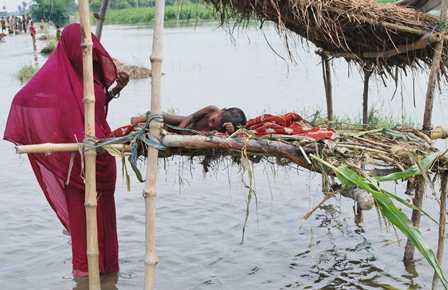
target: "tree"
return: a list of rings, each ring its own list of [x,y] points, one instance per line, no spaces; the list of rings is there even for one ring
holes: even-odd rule
[[[70,15],[74,12],[76,8],[74,0],[33,0],[31,7],[31,14],[32,18],[36,21],[42,21],[40,20],[48,21],[52,21],[55,25],[62,26],[68,23]]]

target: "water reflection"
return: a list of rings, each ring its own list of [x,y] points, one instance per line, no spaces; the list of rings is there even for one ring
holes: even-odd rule
[[[118,290],[117,284],[119,279],[119,274],[115,273],[111,273],[113,274],[107,274],[101,275],[101,289],[104,290]],[[73,290],[89,290],[88,283],[88,278],[75,278],[74,281],[76,284],[73,288]]]
[[[422,260],[417,260],[415,268],[404,268],[401,262],[404,243],[399,246],[395,235],[380,227],[375,211],[366,212],[363,227],[354,226],[351,202],[346,199],[332,199],[299,229],[298,220],[322,198],[320,177],[300,171],[255,164],[254,174],[258,199],[258,210],[253,209],[248,225],[245,244],[240,244],[247,191],[242,185],[240,171],[226,163],[216,167],[204,179],[201,164],[174,157],[164,170],[161,162],[157,208],[157,245],[161,262],[157,268],[156,288],[160,290],[183,289],[361,289],[429,289],[432,275],[430,267]],[[227,34],[212,27],[167,29],[163,87],[163,107],[179,109],[177,113],[188,113],[204,105],[215,104],[220,106],[237,105],[245,108],[250,116],[260,113],[321,107],[324,99],[319,60],[301,49],[300,54],[306,55],[296,67],[289,67],[270,52],[261,33],[249,28],[232,43]],[[0,168],[7,168],[0,175],[0,219],[7,222],[0,222],[0,279],[3,289],[34,289],[38,280],[38,289],[87,289],[87,280],[72,281],[71,275],[70,247],[58,221],[39,189],[26,158],[15,156],[13,146],[0,141]],[[116,197],[120,250],[120,275],[102,277],[103,289],[141,289],[143,282],[144,229],[144,204],[141,197],[142,185],[133,180],[130,194],[126,189],[126,181],[118,179]],[[0,133],[5,124],[11,98],[20,86],[14,75],[21,66],[35,61],[28,36],[18,36],[0,45],[1,64],[0,85],[4,97],[0,101]],[[129,64],[148,65],[151,29],[113,26],[105,28],[103,39],[111,54]],[[117,127],[127,123],[130,116],[143,112],[148,104],[149,80],[131,82],[121,98],[112,102],[109,113],[111,126]],[[360,106],[361,79],[355,73],[351,79],[346,77],[346,64],[335,62],[335,87],[336,113],[356,116]],[[372,104],[384,104],[386,114],[401,115],[399,98],[389,101],[393,88],[385,90],[372,84]],[[446,96],[436,99],[435,117],[445,121]],[[425,237],[431,245],[436,243],[437,233],[425,230],[434,225],[423,220]],[[417,98],[417,109],[407,105],[409,115],[420,116],[423,98]],[[275,32],[267,31],[272,45],[281,50],[282,42],[276,40]],[[417,82],[417,95],[424,96],[424,82]],[[435,201],[428,200],[427,208],[435,208]],[[412,86],[409,82],[404,95]]]

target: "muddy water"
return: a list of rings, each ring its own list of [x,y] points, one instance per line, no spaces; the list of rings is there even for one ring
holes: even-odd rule
[[[252,207],[245,242],[240,244],[247,190],[242,186],[240,172],[226,163],[218,164],[214,171],[205,176],[199,163],[176,158],[169,160],[165,170],[161,165],[159,184],[157,243],[161,261],[157,269],[157,289],[429,289],[432,272],[423,260],[419,259],[414,267],[406,269],[401,262],[405,239],[380,227],[374,211],[366,213],[364,227],[358,227],[353,223],[352,202],[345,199],[334,199],[302,225],[299,220],[321,198],[319,177],[293,168],[286,169],[268,165],[257,165],[255,175],[258,208]],[[235,32],[232,36],[213,25],[200,27],[169,28],[166,34],[162,104],[164,109],[186,113],[208,104],[223,106],[241,106],[251,116],[260,113],[323,108],[323,91],[319,61],[313,54],[314,48],[297,46],[296,64],[290,65],[274,54],[266,43],[263,33],[254,29]],[[0,284],[3,289],[87,289],[85,281],[74,281],[71,276],[71,256],[69,240],[37,186],[26,157],[16,156],[10,143],[0,142],[0,177]],[[131,193],[126,191],[124,181],[120,177],[116,194],[120,251],[120,274],[116,277],[103,277],[103,289],[141,289],[143,284],[144,216],[142,185],[133,180]],[[26,36],[16,36],[0,44],[0,89],[0,130],[3,132],[11,98],[20,87],[15,75],[21,65],[33,63],[31,40]],[[425,75],[417,74],[415,78],[416,108],[412,95],[413,79],[411,75],[393,98],[393,85],[385,90],[381,81],[372,83],[371,103],[385,114],[399,119],[403,116],[418,123],[422,112]],[[114,56],[128,63],[147,65],[153,32],[147,28],[125,27],[105,27],[104,44]],[[336,62],[335,67],[335,112],[340,115],[359,116],[361,81],[356,69],[349,70],[344,62]],[[120,98],[111,104],[109,116],[111,125],[115,127],[126,123],[131,115],[145,111],[149,101],[149,81],[132,81]],[[435,123],[448,123],[445,111],[448,99],[444,94],[435,99]],[[272,47],[281,55],[286,55],[281,40],[269,28],[264,31]],[[425,219],[422,232],[430,244],[435,246],[437,230]],[[429,197],[426,207],[435,208],[436,202]],[[400,187],[391,185],[391,189],[401,191]]]

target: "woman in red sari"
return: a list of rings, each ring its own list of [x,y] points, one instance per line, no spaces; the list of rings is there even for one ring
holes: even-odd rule
[[[26,85],[14,97],[8,119],[4,139],[17,144],[65,143],[83,142],[84,137],[83,73],[80,24],[73,24],[65,27],[57,47],[44,65]],[[79,153],[56,153],[52,154],[32,154],[28,155],[34,173],[50,205],[61,222],[71,235],[74,276],[85,276],[88,271],[86,251],[86,227],[84,201],[84,187],[81,157]],[[118,247],[116,225],[116,217],[114,196],[116,176],[115,159],[106,153],[97,155],[97,212],[100,273],[118,273]],[[93,46],[94,86],[96,101],[95,105],[96,137],[101,138],[107,137],[111,131],[106,119],[108,104],[114,94],[118,93],[128,82],[127,74],[118,73],[112,59],[97,39],[93,36]],[[116,81],[118,85],[110,93],[106,90]]]

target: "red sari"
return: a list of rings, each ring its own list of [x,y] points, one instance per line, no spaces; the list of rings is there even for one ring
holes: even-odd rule
[[[65,143],[83,142],[84,137],[83,72],[80,30],[80,24],[73,24],[65,27],[57,47],[42,67],[35,75],[15,96],[12,103],[4,135],[4,139],[17,144]],[[86,251],[86,227],[84,203],[84,186],[80,153],[55,153],[53,154],[32,154],[28,155],[34,173],[50,205],[61,222],[71,235],[73,259],[73,270],[76,275],[81,275],[88,271]],[[97,196],[98,204],[97,211],[100,273],[118,272],[118,245],[116,227],[116,217],[114,196],[116,176],[115,159],[106,153],[97,155]],[[93,35],[94,86],[96,101],[95,105],[96,137],[102,138],[107,136],[112,132],[106,120],[108,100],[106,90],[117,77],[117,70],[110,56]]]

